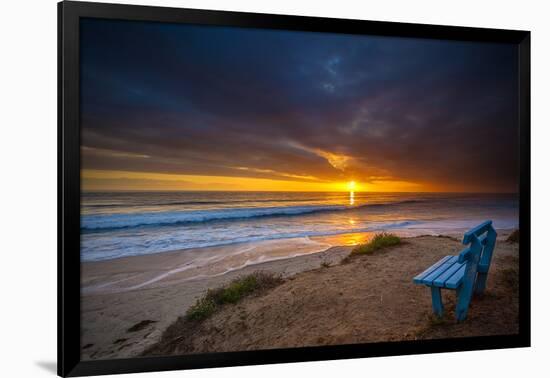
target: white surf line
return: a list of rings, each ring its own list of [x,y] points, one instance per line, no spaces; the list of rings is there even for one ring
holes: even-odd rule
[[[193,264],[197,260],[193,260],[183,266],[170,270],[159,275],[149,280],[133,286],[120,289],[122,291],[129,291],[139,289],[151,284],[159,281],[169,276],[194,268],[199,268],[204,266],[208,262],[214,262],[225,259],[228,256],[215,256],[199,260],[201,264]],[[250,246],[250,247],[240,250],[236,253],[231,255],[232,256],[243,253],[247,252],[256,248],[258,246]]]
[[[110,281],[102,284],[96,285],[92,285],[81,288],[81,292],[84,293],[88,293],[100,291],[100,289],[102,289],[113,285],[122,282],[130,280],[139,276],[143,274],[144,273],[140,273],[135,275],[134,275],[121,279],[113,281]]]
[[[208,278],[218,277],[234,271],[242,269],[248,266],[256,265],[269,262],[287,259],[314,254],[318,253],[323,252],[333,246],[327,243],[327,248],[321,249],[306,253],[283,256],[272,258],[266,258],[265,256],[261,256],[259,259],[253,260],[248,260],[243,264],[239,266],[230,268],[220,273],[213,274],[209,275],[203,274],[188,278],[179,282],[184,282],[191,281],[199,279]]]
[[[185,271],[198,266],[193,264],[193,261],[190,262],[177,268],[170,270],[155,277],[149,280],[133,286],[124,288],[123,287],[122,291],[129,291],[139,289],[143,287],[159,281],[171,275]]]
[[[156,276],[146,281],[129,287],[114,289],[113,292],[122,292],[140,289],[178,273],[194,268],[200,268],[205,266],[209,262],[217,262],[231,256],[236,256],[253,250],[264,245],[261,244],[255,244],[239,250],[229,255],[214,256],[207,258],[197,260],[193,260],[180,267],[172,269]],[[183,282],[203,278],[215,277],[223,275],[233,271],[241,269],[247,266],[259,264],[265,262],[280,260],[290,258],[317,253],[324,251],[331,247],[331,244],[319,242],[312,240],[308,236],[301,238],[295,238],[300,240],[305,244],[315,244],[320,245],[321,249],[305,253],[283,256],[269,259],[262,255],[258,259],[252,260],[248,260],[243,264],[239,266],[231,268],[223,272],[211,275],[199,275],[180,281]],[[99,289],[111,286],[117,283],[129,280],[147,273],[140,273],[140,274],[122,279],[83,289],[87,293],[95,291]],[[275,243],[275,240],[269,240],[268,243]]]

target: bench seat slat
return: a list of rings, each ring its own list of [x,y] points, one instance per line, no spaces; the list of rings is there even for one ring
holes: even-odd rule
[[[466,264],[464,263],[459,263],[458,261],[455,263],[444,272],[435,279],[433,281],[432,285],[438,287],[445,287],[445,285],[446,281],[450,278]]]
[[[421,273],[412,279],[416,283],[422,283],[422,281],[427,275],[431,273],[442,265],[453,256],[445,256],[440,260]]]
[[[458,258],[457,256],[450,256],[452,257],[448,259],[442,264],[422,279],[422,283],[426,285],[432,285],[433,281],[434,280],[449,269],[450,267],[454,265],[455,262],[457,262]]]
[[[449,289],[457,289],[462,283],[462,281],[464,277],[466,265],[465,263],[461,268],[452,275],[445,283],[445,287]]]
[[[414,277],[413,281],[418,284],[422,283],[423,279],[428,275],[438,268],[447,261],[454,256],[446,256],[431,266],[421,273]]]

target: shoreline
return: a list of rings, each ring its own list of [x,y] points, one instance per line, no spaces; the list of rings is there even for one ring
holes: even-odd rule
[[[216,246],[184,249],[133,256],[127,256],[114,259],[81,262],[81,295],[83,296],[122,292],[159,287],[197,280],[210,279],[253,266],[261,268],[262,264],[325,252],[334,247],[350,247],[367,242],[375,234],[382,231],[347,233],[306,237],[287,238],[238,243]],[[461,237],[462,233],[458,230],[451,230],[445,233],[426,233],[405,229],[390,231],[401,237],[408,238],[424,235]],[[502,229],[498,232],[510,233],[513,229]]]
[[[249,265],[241,269],[230,271],[224,274],[192,280],[182,280],[185,270],[173,274],[144,287],[124,291],[108,290],[98,293],[81,294],[82,329],[81,334],[82,359],[99,359],[132,357],[137,355],[160,339],[163,331],[189,308],[199,298],[208,290],[222,286],[236,278],[259,270],[278,274],[285,278],[297,277],[305,272],[314,271],[324,264],[336,265],[351,252],[353,246],[333,246],[322,251]],[[126,285],[140,275],[158,275],[187,259],[181,251],[128,258],[116,264],[96,263],[83,263],[81,273],[82,281],[99,285],[108,278],[117,285]],[[436,241],[446,239],[459,246],[459,241],[447,237],[443,238],[429,237]],[[137,332],[128,331],[143,322],[148,324]],[[507,232],[499,231],[500,241],[507,236]],[[426,267],[419,266],[420,271]]]
[[[194,248],[136,256],[129,256],[111,260],[85,262],[81,263],[81,296],[103,294],[153,288],[191,281],[209,279],[221,276],[250,267],[263,265],[282,260],[295,258],[323,252],[333,247],[333,245],[307,238],[291,238],[249,243],[242,243],[212,247]],[[264,252],[272,256],[267,260],[261,260]],[[291,249],[294,253],[289,255]]]

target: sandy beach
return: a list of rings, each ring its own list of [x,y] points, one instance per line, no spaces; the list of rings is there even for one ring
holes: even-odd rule
[[[290,247],[299,256],[246,264],[241,268],[221,273],[215,263],[212,267],[189,266],[189,262],[199,251],[208,260],[209,249],[178,251],[82,264],[82,321],[81,342],[83,359],[108,359],[138,356],[144,352],[158,354],[174,354],[368,342],[422,338],[517,333],[517,291],[510,287],[511,274],[517,274],[518,246],[504,241],[510,231],[500,231],[489,279],[487,295],[473,303],[468,321],[462,324],[449,324],[445,326],[431,326],[429,290],[412,283],[412,277],[443,256],[457,253],[462,245],[453,237],[424,236],[405,238],[404,244],[370,256],[361,256],[348,263],[340,263],[350,252],[355,241],[368,239],[368,235],[349,235],[313,240],[310,244],[295,240],[273,241],[255,246],[255,248],[269,248],[283,257]],[[201,324],[185,342],[172,350],[163,349],[160,336],[200,297],[209,289],[223,286],[235,278],[261,270],[279,274],[286,280],[283,284],[258,297],[247,298],[235,305],[228,306]],[[454,295],[451,291],[444,296],[450,311],[454,302]],[[209,251],[218,257],[220,251]],[[336,242],[344,245],[331,247]]]

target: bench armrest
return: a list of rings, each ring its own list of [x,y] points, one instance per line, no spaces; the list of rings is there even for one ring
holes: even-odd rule
[[[459,263],[463,263],[469,259],[471,255],[471,251],[469,247],[467,248],[466,248],[462,251],[460,253],[458,257],[458,261]]]

